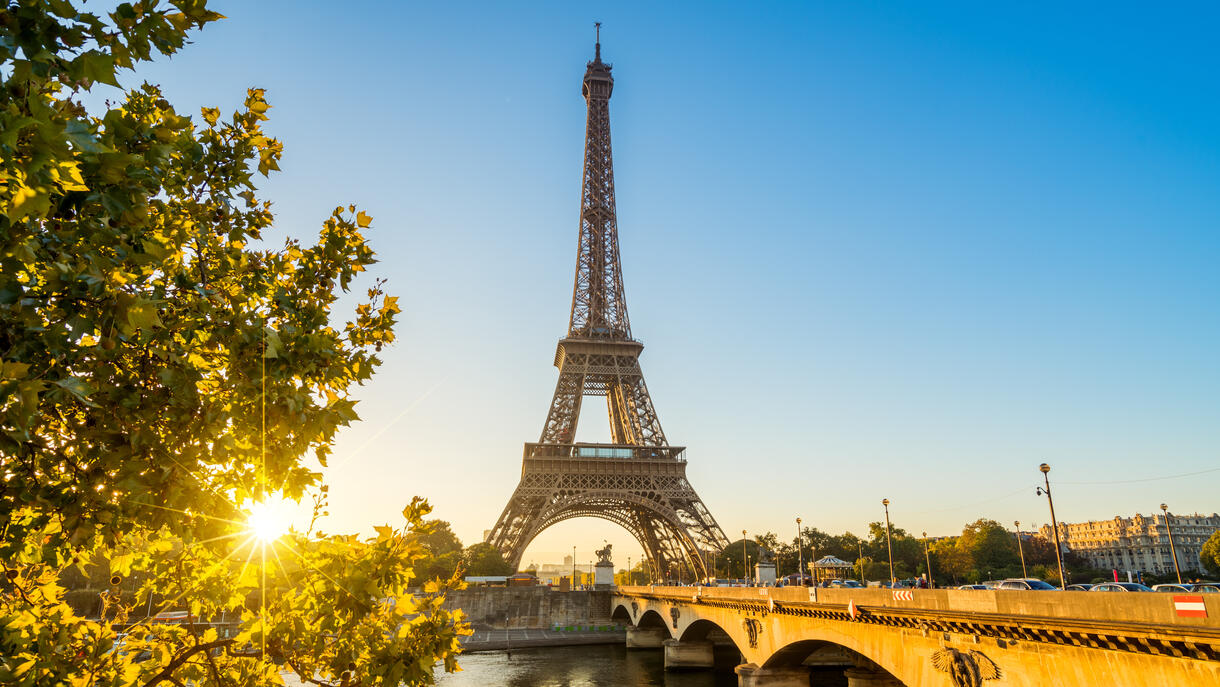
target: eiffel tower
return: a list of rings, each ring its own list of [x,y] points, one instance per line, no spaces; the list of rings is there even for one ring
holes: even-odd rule
[[[621,525],[639,541],[647,557],[652,579],[701,579],[711,576],[708,558],[728,545],[728,540],[686,478],[685,448],[668,444],[646,387],[639,360],[644,345],[632,338],[625,300],[618,245],[608,103],[613,87],[610,65],[601,61],[599,35],[594,60],[588,63],[582,90],[588,105],[578,254],[568,334],[558,344],[553,364],[560,370],[555,393],[538,443],[525,443],[521,481],[487,539],[516,570],[529,543],[542,531],[559,522],[578,517],[598,517]],[[574,439],[584,396],[606,397],[612,444],[575,443]]]

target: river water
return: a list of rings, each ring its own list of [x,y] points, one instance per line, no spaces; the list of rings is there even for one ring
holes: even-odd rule
[[[735,651],[724,654],[717,652],[717,670],[670,672],[664,670],[662,652],[658,650],[627,651],[621,644],[564,647],[554,647],[512,650],[510,655],[503,651],[468,654],[458,658],[463,672],[449,674],[437,669],[438,684],[442,687],[735,687],[738,679],[731,669],[739,658]]]

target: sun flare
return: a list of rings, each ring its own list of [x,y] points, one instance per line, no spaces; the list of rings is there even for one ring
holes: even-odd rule
[[[247,529],[254,538],[265,544],[274,542],[289,531],[293,523],[293,517],[297,504],[277,494],[269,494],[262,501],[249,503],[245,508],[248,513],[247,522]]]

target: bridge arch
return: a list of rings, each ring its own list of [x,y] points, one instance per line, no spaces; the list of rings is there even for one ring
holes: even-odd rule
[[[673,636],[670,626],[662,616],[656,610],[648,609],[643,612],[635,626],[639,628],[662,628],[671,639]]]
[[[701,579],[709,575],[703,553],[688,532],[688,526],[677,512],[670,508],[660,506],[651,494],[644,495],[605,491],[587,491],[567,494],[547,505],[533,522],[506,551],[502,549],[506,561],[513,567],[518,567],[530,543],[545,530],[563,521],[584,517],[598,518],[617,524],[628,532],[643,548],[652,578],[658,581],[674,574],[693,580]]]
[[[616,604],[611,614],[611,620],[625,622],[629,624],[634,624],[634,618],[632,618],[630,611],[625,604]]]
[[[837,664],[863,666],[883,671],[896,681],[900,671],[898,666],[886,665],[880,656],[872,656],[859,650],[866,648],[848,639],[843,642],[826,638],[809,638],[789,643],[772,653],[761,666],[766,669],[779,669],[818,665]],[[815,631],[807,632],[805,636],[821,634]]]

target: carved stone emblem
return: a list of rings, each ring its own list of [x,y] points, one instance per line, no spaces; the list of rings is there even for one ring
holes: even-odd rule
[[[933,666],[939,671],[947,673],[955,687],[981,687],[984,681],[1000,679],[1002,673],[997,664],[977,650],[961,651],[951,648],[944,648],[932,653],[931,660]]]
[[[754,618],[748,618],[743,621],[743,626],[747,634],[750,648],[757,648],[758,644],[758,638],[762,631],[761,622]]]
[[[675,607],[671,607],[670,612],[670,616],[672,620],[672,625],[674,629],[678,629],[678,622],[680,615],[679,609]]]
[[[631,603],[631,611],[633,620],[638,616],[638,609],[639,607],[637,602],[633,601]]]

